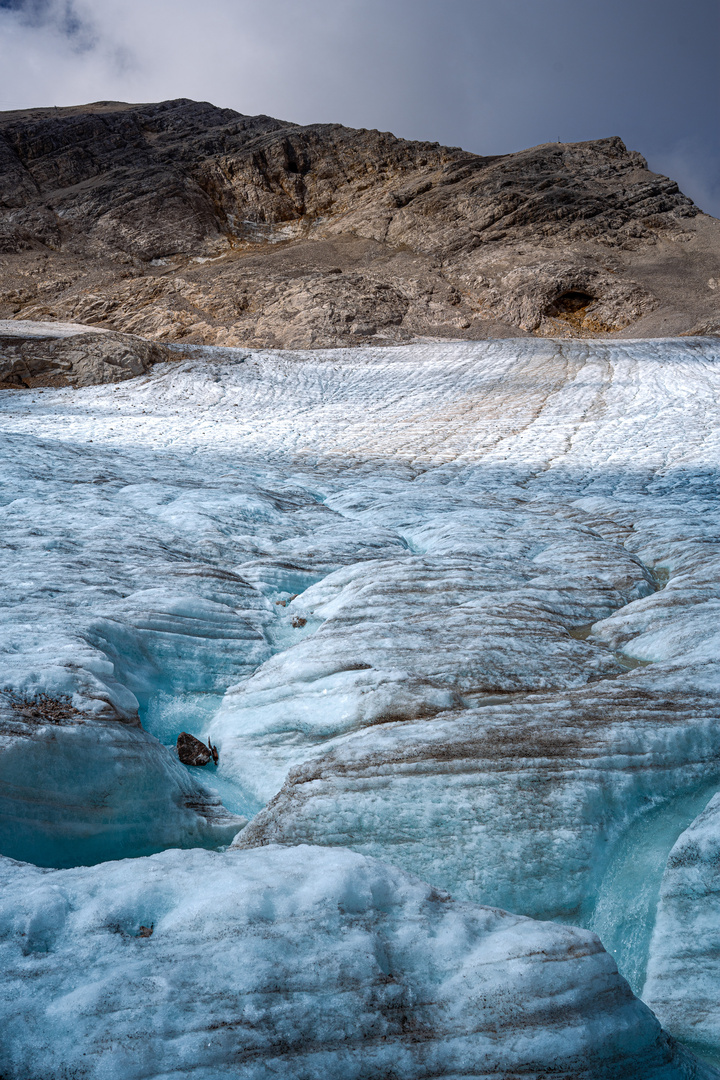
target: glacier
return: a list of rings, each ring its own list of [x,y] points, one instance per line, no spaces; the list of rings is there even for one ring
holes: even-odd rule
[[[3,563],[0,567],[0,833],[4,1015],[18,1016],[0,1070],[13,1080],[58,1076],[220,1076],[248,1076],[385,1076],[380,1033],[386,1023],[398,1076],[529,1075],[709,1077],[720,1060],[715,871],[720,783],[719,579],[720,349],[713,339],[559,341],[524,340],[291,353],[195,347],[143,377],[110,386],[0,392]],[[405,934],[402,974],[389,974],[336,897],[337,876],[384,895],[362,934]],[[536,942],[563,955],[562,975],[532,974],[522,992],[506,957],[533,954]],[[172,750],[182,729],[218,744],[219,765],[188,771]],[[262,969],[291,954],[295,959],[272,991],[244,971],[267,937]],[[129,985],[145,998],[160,1032],[122,1040],[135,1023]],[[400,1035],[378,986],[384,977],[404,1009]],[[507,1034],[492,1050],[470,1013]],[[371,955],[349,991],[337,973]],[[568,1002],[567,1029],[560,1033],[548,1000]],[[489,963],[505,971],[490,991],[477,972]],[[236,941],[232,973],[223,969],[224,941]],[[208,1003],[214,980],[233,1007]],[[446,987],[425,1015],[428,985]],[[299,996],[297,979],[326,967]],[[656,1012],[667,1036],[621,978]],[[147,941],[136,936],[148,920],[158,927]],[[311,1018],[320,1000],[327,1022]]]
[[[691,1060],[633,995],[595,936],[585,931],[530,921],[498,910],[459,903],[401,871],[349,851],[300,847],[270,847],[246,853],[167,852],[144,859],[48,872],[24,865],[1,863],[0,948],[3,975],[0,996],[6,1028],[0,1058],[4,1075],[55,1076],[59,1060],[67,1075],[129,1080],[151,1076],[262,1079],[279,1076],[368,1078],[392,1075],[404,1080],[442,1076],[548,1075],[581,1078],[629,1076],[650,1080],[717,1075]]]
[[[720,797],[717,793],[678,838],[670,852],[663,874],[655,923],[653,929],[647,978],[643,993],[657,1015],[681,1036],[719,1065],[717,1030],[720,1023],[720,1008],[716,991],[720,950]]]
[[[132,725],[86,717],[60,701],[51,711],[43,699],[32,702],[5,694],[0,695],[0,849],[4,855],[49,867],[61,867],[158,852],[168,847],[214,847],[230,842],[248,819],[228,811],[217,794],[205,791],[171,753],[146,731]]]

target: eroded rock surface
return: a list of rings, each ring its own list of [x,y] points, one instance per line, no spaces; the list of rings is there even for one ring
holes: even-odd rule
[[[199,767],[207,765],[213,758],[212,748],[206,745],[188,732],[181,732],[177,739],[176,748],[179,760],[184,764]]]
[[[64,323],[0,320],[0,389],[71,386],[75,387],[118,382],[145,374],[157,363],[176,358],[169,351],[159,344],[131,335],[99,330],[92,327]]]
[[[717,320],[720,223],[699,212],[670,179],[649,172],[645,160],[615,137],[579,144],[549,144],[495,158],[338,125],[300,125],[181,99],[146,106],[111,103],[0,114],[0,315],[30,319],[69,319],[157,339],[213,344],[306,348],[345,344],[402,342],[421,336],[474,339],[532,334],[573,337],[626,331],[635,338],[679,333]]]

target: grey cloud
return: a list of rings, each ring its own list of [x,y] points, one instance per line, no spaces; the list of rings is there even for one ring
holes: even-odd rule
[[[92,23],[78,12],[72,0],[0,0],[0,11],[5,10],[14,13],[21,23],[30,28],[50,27],[62,36],[70,39],[78,47],[90,49],[96,43],[96,33]]]

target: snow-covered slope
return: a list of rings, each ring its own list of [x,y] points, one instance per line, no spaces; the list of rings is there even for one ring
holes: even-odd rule
[[[9,711],[0,756],[21,795],[0,805],[0,825],[17,844],[3,852],[48,865],[32,844],[18,851],[16,821],[62,840],[65,866],[178,845],[226,843],[237,828],[217,810],[217,795],[234,813],[257,814],[226,858],[261,858],[252,848],[270,843],[349,847],[415,873],[460,898],[595,928],[637,993],[642,990],[661,881],[670,849],[720,787],[720,673],[717,644],[720,438],[720,352],[709,339],[659,342],[499,342],[286,354],[204,349],[192,360],[158,366],[152,376],[111,387],[0,393],[2,524],[0,679]],[[187,775],[168,750],[181,729],[214,739],[220,765]],[[81,726],[86,741],[63,793],[46,782],[51,759]],[[221,856],[179,853],[166,865],[178,903],[190,902],[183,860]],[[55,732],[31,713],[39,701],[60,702],[70,720]],[[674,986],[699,993],[683,967],[687,951],[672,963]],[[720,1031],[711,1017],[702,1033],[702,1050],[720,1047]],[[38,765],[20,764],[19,738],[31,741]],[[93,833],[86,806],[94,800],[108,811]],[[678,1010],[667,1010],[668,1031],[689,1035]],[[22,893],[31,870],[11,866],[6,872]],[[92,765],[105,744],[119,767]],[[82,870],[87,888],[110,870]],[[148,742],[140,769],[136,741]]]

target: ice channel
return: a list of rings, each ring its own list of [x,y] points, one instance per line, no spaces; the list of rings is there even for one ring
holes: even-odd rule
[[[662,878],[670,851],[678,838],[703,810],[720,785],[720,770],[712,779],[700,783],[698,788],[677,796],[658,800],[658,805],[642,807],[633,821],[613,843],[600,879],[576,916],[569,920],[596,932],[637,995],[642,996],[647,962]],[[166,746],[173,747],[181,730],[189,729],[205,738],[222,706],[223,694],[162,690],[144,694],[138,690],[139,714],[143,727]],[[233,777],[221,774],[211,763],[202,773],[202,785],[221,799],[225,807],[233,813],[252,818],[263,808],[263,802]],[[301,595],[302,586],[307,584],[307,577],[291,575],[274,580],[286,588],[269,593],[272,601]],[[296,643],[283,628],[278,627],[272,641],[275,652],[280,652]],[[617,660],[629,671],[647,663],[617,652]],[[592,623],[570,631],[571,636],[585,641],[592,630]],[[502,698],[487,695],[485,705],[498,704]],[[531,909],[520,914],[534,914]]]
[[[188,730],[206,742],[206,733],[212,719],[221,706],[223,695],[159,691],[154,694],[139,695],[139,716],[144,728],[168,748],[175,747],[180,732]],[[233,778],[220,775],[213,762],[204,767],[201,779],[203,786],[220,798],[224,806],[232,813],[251,818],[261,809],[263,804]],[[186,766],[189,772],[198,772]]]
[[[615,844],[596,894],[591,900],[591,915],[578,921],[598,934],[609,953],[614,956],[620,970],[638,997],[643,995],[649,950],[655,923],[661,883],[669,855],[679,836],[699,816],[718,789],[720,776],[689,794],[669,799],[638,817]]]

